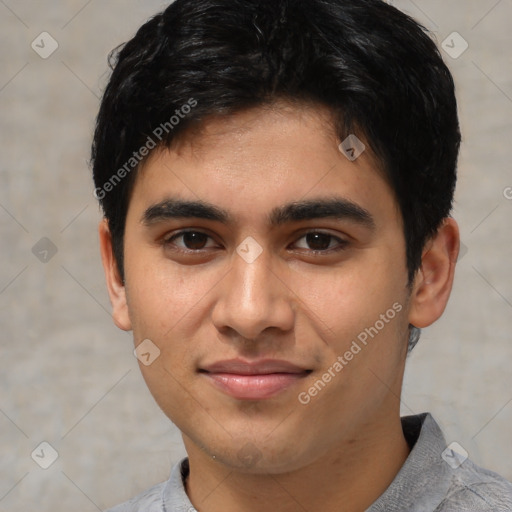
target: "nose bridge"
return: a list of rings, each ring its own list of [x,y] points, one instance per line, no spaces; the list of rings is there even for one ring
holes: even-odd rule
[[[267,302],[273,299],[271,261],[268,254],[262,254],[252,261],[239,257],[234,257],[232,277],[235,283],[235,288],[239,288],[240,295],[239,300],[244,308],[247,308],[248,312],[252,311],[261,310],[265,306]]]
[[[232,267],[226,278],[222,292],[214,311],[214,322],[218,329],[229,327],[236,331],[246,339],[255,339],[263,331],[269,327],[275,327],[285,331],[293,327],[293,313],[286,288],[275,275],[276,269],[270,252],[265,250],[256,251],[249,240],[247,247],[243,242],[233,256]]]

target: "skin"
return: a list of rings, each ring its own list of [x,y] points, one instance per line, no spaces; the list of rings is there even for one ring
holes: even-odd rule
[[[409,289],[402,221],[394,196],[368,149],[352,163],[340,151],[327,112],[319,107],[280,104],[205,121],[200,132],[190,134],[170,149],[153,152],[137,176],[127,215],[125,237],[125,284],[119,277],[106,220],[99,227],[102,256],[116,326],[133,332],[135,346],[148,338],[160,349],[160,356],[149,366],[139,364],[148,386],[163,411],[181,430],[191,466],[185,489],[195,507],[203,512],[265,511],[279,503],[279,511],[318,510],[329,511],[364,511],[387,489],[410,452],[401,428],[399,409],[409,324],[425,328],[441,316],[450,293],[459,246],[458,227],[453,219],[447,219],[424,249],[422,265]],[[219,390],[199,369],[218,360],[235,359],[283,359],[311,372],[272,398],[257,400],[236,399]],[[266,216],[275,208],[294,201],[335,197],[351,201],[372,214],[373,229],[349,218],[309,219],[271,226]],[[210,203],[229,212],[233,221],[228,224],[198,218],[158,219],[148,224],[142,220],[147,209],[170,197]],[[403,307],[306,405],[297,400],[347,351],[363,330],[374,325],[396,303]],[[263,250],[256,260],[248,264],[236,250],[250,235]],[[184,237],[169,239],[183,229],[200,231],[208,235],[191,244]],[[329,250],[321,250],[305,236],[313,230],[333,236],[320,238]]]

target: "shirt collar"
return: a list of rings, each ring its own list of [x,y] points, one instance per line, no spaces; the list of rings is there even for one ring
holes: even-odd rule
[[[192,505],[185,490],[185,482],[189,472],[189,465],[188,458],[184,458],[172,468],[170,477],[165,486],[162,495],[162,512],[192,512],[196,510]]]
[[[412,449],[406,461],[388,488],[365,512],[397,512],[405,510],[412,512],[421,512],[434,511],[443,500],[447,493],[451,482],[451,469],[441,456],[446,447],[445,439],[438,425],[430,414],[426,413],[418,415],[402,417],[402,426],[405,437]]]

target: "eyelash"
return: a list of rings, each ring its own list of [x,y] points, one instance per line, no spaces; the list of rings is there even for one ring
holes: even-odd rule
[[[308,235],[315,234],[325,235],[338,242],[338,247],[319,250],[312,249],[307,252],[314,254],[330,254],[334,252],[338,252],[344,250],[349,245],[348,241],[331,234],[316,230],[312,230],[301,235],[297,240],[300,240]],[[196,233],[207,236],[210,239],[214,239],[209,235],[203,231],[195,230],[183,230],[163,239],[162,244],[166,247],[172,245],[175,240],[189,233]],[[210,248],[202,249],[185,249],[174,246],[174,250],[186,254],[200,254],[209,249]]]

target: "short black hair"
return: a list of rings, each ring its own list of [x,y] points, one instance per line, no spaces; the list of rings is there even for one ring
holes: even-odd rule
[[[409,284],[421,263],[422,250],[452,209],[460,135],[453,78],[426,29],[408,16],[381,0],[176,0],[163,11],[146,22],[130,41],[113,51],[109,58],[112,73],[101,102],[92,147],[92,162],[96,196],[100,201],[112,235],[114,254],[121,276],[124,280],[123,245],[127,209],[137,170],[149,151],[157,147],[168,147],[190,128],[213,116],[230,115],[249,108],[271,104],[280,100],[321,105],[328,108],[333,116],[340,141],[354,133],[369,144],[394,192],[403,219]]]

